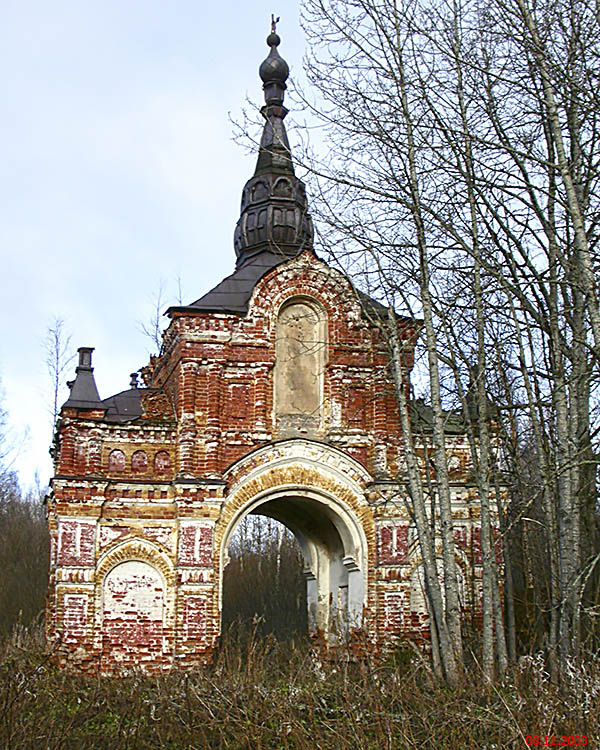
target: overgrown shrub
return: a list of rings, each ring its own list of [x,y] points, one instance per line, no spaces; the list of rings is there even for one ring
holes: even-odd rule
[[[4,646],[0,658],[0,748],[54,748],[62,750],[93,748],[116,750],[151,748],[256,750],[319,749],[393,750],[405,748],[526,748],[526,736],[587,736],[590,748],[595,746],[600,718],[600,668],[595,660],[573,666],[569,682],[561,690],[550,681],[540,656],[523,659],[499,685],[485,686],[476,665],[456,688],[440,684],[420,662],[403,659],[400,665],[392,659],[385,663],[348,661],[341,653],[336,661],[321,663],[305,641],[291,645],[243,631],[229,631],[212,667],[188,673],[174,671],[158,678],[134,674],[122,679],[89,678],[54,669],[44,652],[40,631],[20,629]]]

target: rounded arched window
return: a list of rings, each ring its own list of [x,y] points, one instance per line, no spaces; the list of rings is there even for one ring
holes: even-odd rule
[[[108,472],[121,472],[125,470],[126,461],[125,459],[125,455],[122,450],[115,449],[110,452],[108,459]]]
[[[168,472],[170,469],[170,459],[169,455],[167,451],[160,451],[155,454],[154,460],[154,472],[161,474]]]
[[[292,188],[289,180],[283,178],[279,178],[275,184],[273,191],[274,196],[278,197],[291,198],[292,196]]]
[[[268,191],[267,187],[265,183],[260,181],[253,186],[252,191],[252,201],[259,201],[265,199],[268,195]]]
[[[143,473],[147,472],[148,468],[148,457],[144,450],[139,450],[134,452],[131,459],[131,466],[132,470],[136,473]]]

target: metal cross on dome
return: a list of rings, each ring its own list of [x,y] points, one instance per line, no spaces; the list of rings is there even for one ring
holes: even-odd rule
[[[276,32],[276,26],[279,21],[280,21],[280,17],[275,18],[274,14],[272,14],[271,19],[271,33],[275,34]]]

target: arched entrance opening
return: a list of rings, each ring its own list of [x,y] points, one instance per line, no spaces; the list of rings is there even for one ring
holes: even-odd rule
[[[298,543],[302,553],[306,583],[307,619],[309,635],[322,635],[331,646],[341,642],[350,630],[361,627],[365,603],[367,550],[366,540],[359,521],[349,509],[335,499],[315,490],[303,489],[284,489],[271,491],[245,505],[233,516],[224,534],[221,550],[221,571],[227,565],[227,548],[242,519],[249,515],[259,515],[274,519],[291,531]]]
[[[243,633],[252,631],[264,636],[271,634],[281,641],[305,637],[308,632],[307,621],[306,588],[303,555],[296,539],[287,527],[270,517],[252,513],[244,516],[237,525],[229,543],[227,554],[229,561],[223,573],[222,630],[225,634],[233,627],[235,633],[240,626]]]

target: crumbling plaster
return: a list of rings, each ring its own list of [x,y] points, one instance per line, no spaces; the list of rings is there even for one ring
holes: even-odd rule
[[[90,671],[114,672],[138,665],[150,671],[193,665],[208,660],[220,634],[223,571],[227,561],[227,545],[237,524],[247,513],[265,513],[286,523],[296,535],[305,556],[310,628],[332,646],[354,629],[363,629],[375,647],[402,638],[427,639],[428,620],[418,596],[420,556],[407,501],[401,431],[384,340],[363,313],[355,292],[345,277],[307,251],[267,272],[254,288],[247,315],[175,311],[164,337],[163,351],[143,372],[148,390],[141,395],[142,415],[128,422],[109,423],[98,408],[63,408],[55,448],[56,473],[49,505],[52,554],[47,620],[49,639],[59,643],[59,661]],[[318,390],[308,395],[311,419],[303,420],[302,407],[296,409],[297,420],[278,407],[276,376],[277,337],[282,331],[280,315],[294,305],[307,305],[317,316],[308,326],[296,326],[299,344],[311,346],[318,339]],[[466,483],[472,469],[467,441],[460,435],[448,436],[458,563],[465,581],[465,606],[476,614],[480,605],[481,564],[478,503],[473,488]],[[119,592],[128,580],[140,597],[141,618],[138,628],[119,610],[119,594],[106,595],[106,585]],[[400,320],[407,374],[412,366],[416,323]],[[427,469],[424,435],[422,471]],[[156,569],[156,579],[143,565]],[[129,642],[116,646],[119,637]]]

